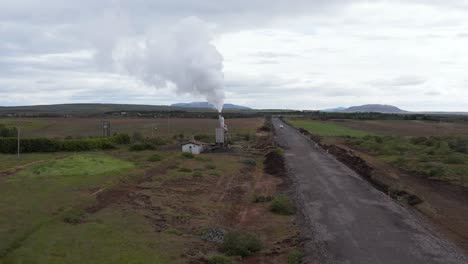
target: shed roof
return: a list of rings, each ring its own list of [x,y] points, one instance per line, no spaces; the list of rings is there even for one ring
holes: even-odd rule
[[[191,140],[186,142],[185,142],[180,145],[182,145],[193,144],[201,146],[203,145],[207,145],[208,143],[203,142],[195,140]]]

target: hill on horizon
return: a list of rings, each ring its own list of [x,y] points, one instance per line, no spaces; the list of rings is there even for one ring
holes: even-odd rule
[[[409,112],[404,110],[403,110],[395,106],[390,105],[374,104],[365,104],[367,105],[353,106],[346,108],[342,107],[327,109],[322,110],[322,111],[327,112],[347,112],[351,113],[356,112],[367,112],[388,113],[404,113]]]
[[[211,104],[207,102],[192,102],[190,103],[177,103],[170,105],[173,107],[192,108],[213,108],[215,107]],[[251,110],[251,108],[244,106],[237,105],[233,104],[224,104],[223,109],[236,109]]]

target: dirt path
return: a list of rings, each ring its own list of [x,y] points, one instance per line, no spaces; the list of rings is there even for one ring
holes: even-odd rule
[[[468,259],[452,244],[438,237],[427,224],[417,217],[410,209],[404,208],[360,178],[357,174],[319,148],[315,148],[311,141],[303,136],[294,129],[285,124],[283,129],[279,128],[281,121],[274,118],[273,123],[277,132],[277,141],[286,148],[285,153],[287,164],[294,182],[298,205],[300,209],[302,229],[307,240],[305,246],[306,252],[305,263],[357,263],[361,264],[398,263],[467,263]]]

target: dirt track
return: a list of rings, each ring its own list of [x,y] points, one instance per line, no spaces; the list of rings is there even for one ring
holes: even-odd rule
[[[356,263],[360,264],[401,263],[468,263],[468,259],[451,243],[438,237],[426,223],[410,209],[404,208],[360,178],[357,174],[319,148],[294,129],[285,124],[283,129],[279,128],[281,121],[273,118],[277,142],[286,148],[285,153],[287,164],[294,182],[296,198],[300,212],[299,220],[306,240],[305,245],[305,263]]]

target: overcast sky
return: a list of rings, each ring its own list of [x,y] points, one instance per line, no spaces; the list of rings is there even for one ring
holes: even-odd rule
[[[108,49],[117,38],[130,32],[134,36],[152,29],[164,29],[187,17],[196,16],[208,24],[213,33],[213,43],[224,59],[226,102],[261,108],[317,109],[373,103],[396,105],[407,110],[468,111],[468,0],[394,0],[390,1],[316,0],[151,0],[106,1],[86,0],[75,1],[63,0],[0,0],[0,106],[18,105],[97,102],[106,103],[169,104],[179,102],[201,101],[205,99],[188,94],[175,94],[175,88],[156,88],[111,69],[105,58],[99,58],[99,49]]]

